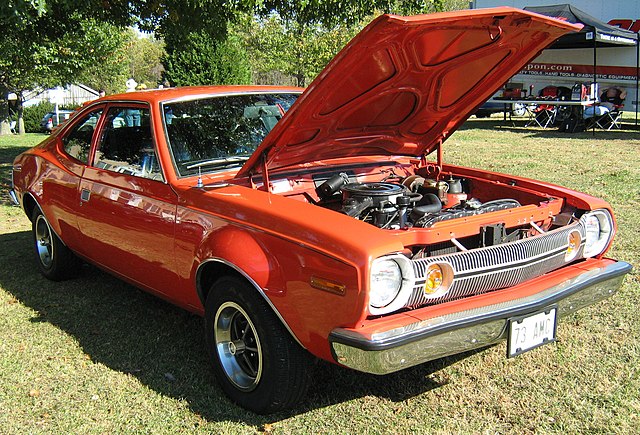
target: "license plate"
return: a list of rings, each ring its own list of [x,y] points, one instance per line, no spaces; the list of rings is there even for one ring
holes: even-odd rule
[[[546,344],[550,343],[556,340],[556,331],[557,307],[550,307],[544,311],[510,319],[509,326],[507,357],[514,357],[522,353],[540,346]]]

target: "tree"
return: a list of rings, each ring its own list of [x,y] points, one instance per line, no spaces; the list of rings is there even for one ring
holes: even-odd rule
[[[376,0],[369,2],[337,0],[310,0],[297,2],[274,0],[267,0],[257,7],[258,16],[249,15],[232,27],[232,31],[240,37],[246,45],[254,74],[259,80],[266,77],[269,82],[274,83],[273,79],[282,81],[292,76],[297,86],[304,86],[318,74],[324,67],[357,32],[376,15],[385,12],[407,15],[466,7],[465,0],[433,0],[429,1],[413,0]]]
[[[127,79],[132,78],[139,83],[143,83],[154,88],[161,80],[163,68],[161,60],[165,53],[163,42],[150,37],[142,36],[132,29],[120,30],[116,38],[107,42],[111,50],[106,55],[82,70],[78,77],[79,81],[95,89],[103,89],[109,94],[126,91],[125,83]]]
[[[83,65],[79,73],[67,79],[67,83],[73,81],[77,81],[97,90],[103,89],[108,93],[124,92],[125,88],[125,83],[129,76],[129,57],[128,50],[131,43],[131,32],[109,24],[103,23],[95,27],[88,29],[88,36],[93,40],[92,44],[91,61]]]
[[[331,58],[355,35],[357,28],[353,26],[337,25],[332,28],[328,29],[319,24],[305,25],[295,22],[286,22],[279,14],[273,13],[264,19],[248,16],[239,24],[231,28],[232,32],[242,38],[248,50],[252,69],[257,77],[266,77],[269,84],[277,84],[272,73],[278,71],[285,77],[293,77],[296,86],[303,86],[320,72]]]
[[[0,91],[2,98],[0,109],[0,133],[8,133],[8,93],[15,93],[18,98],[18,119],[19,131],[23,132],[21,117],[25,91],[39,88],[43,89],[72,82],[84,68],[107,68],[117,63],[121,45],[123,44],[122,32],[115,26],[92,19],[85,19],[78,15],[73,15],[64,19],[64,23],[59,23],[63,28],[54,29],[44,16],[37,18],[30,22],[25,20],[15,22],[10,28],[4,29],[4,33],[0,39]]]
[[[162,64],[162,60],[166,54],[163,41],[158,40],[152,37],[141,36],[136,32],[130,31],[130,40],[127,48],[128,64],[128,75],[139,83],[143,83],[150,87],[154,87],[161,82],[164,69]]]
[[[178,86],[195,85],[228,84],[248,84],[251,79],[250,69],[245,52],[236,38],[231,37],[224,41],[219,41],[203,32],[192,32],[179,48],[173,48],[168,51],[163,63],[165,68],[164,77],[172,85]]]
[[[144,30],[153,31],[177,43],[174,47],[180,47],[193,33],[207,35],[217,41],[225,40],[227,21],[241,4],[219,0],[164,0],[158,1],[136,0],[88,0],[80,2],[73,0],[13,0],[0,4],[0,24],[3,30],[0,40],[0,134],[8,134],[8,94],[15,91],[20,97],[23,90],[36,86],[62,85],[76,77],[96,59],[97,51],[105,47],[116,49],[105,40],[99,45],[93,45],[92,37],[84,32],[91,32],[101,25],[126,26],[136,23]]]

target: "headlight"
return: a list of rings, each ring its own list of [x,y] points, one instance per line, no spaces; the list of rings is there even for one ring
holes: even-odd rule
[[[391,259],[386,259],[383,258],[375,260],[372,264],[370,274],[370,306],[376,308],[382,308],[387,306],[392,303],[397,296],[401,288],[402,280],[402,273],[400,267],[397,262]]]
[[[583,255],[586,258],[595,256],[603,252],[608,245],[613,235],[613,224],[611,216],[606,210],[598,210],[589,213],[585,213],[582,217],[586,237]]]

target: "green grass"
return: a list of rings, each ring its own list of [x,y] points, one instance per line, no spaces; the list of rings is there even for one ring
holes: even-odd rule
[[[613,204],[620,229],[610,255],[634,264],[635,270],[615,297],[560,321],[557,342],[507,361],[505,345],[433,362],[384,377],[361,374],[320,362],[313,369],[314,382],[306,400],[291,412],[264,417],[252,415],[230,403],[215,383],[205,355],[200,319],[87,266],[78,279],[61,283],[48,282],[38,274],[30,249],[30,224],[19,209],[10,206],[6,198],[12,157],[45,137],[40,135],[0,137],[0,379],[0,432],[5,433],[108,433],[113,432],[292,433],[416,433],[573,433],[577,432],[636,433],[640,425],[640,324],[637,313],[640,302],[638,266],[640,262],[640,133],[634,131],[564,134],[505,124],[495,117],[488,120],[471,120],[445,144],[445,159],[450,162],[541,179],[603,197]]]

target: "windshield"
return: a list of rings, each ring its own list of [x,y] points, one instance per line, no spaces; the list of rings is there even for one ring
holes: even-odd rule
[[[240,167],[251,155],[267,134],[296,100],[300,94],[286,93],[288,94],[249,94],[214,97],[166,103],[162,106],[167,139],[179,176],[185,176],[215,171],[235,166]]]

